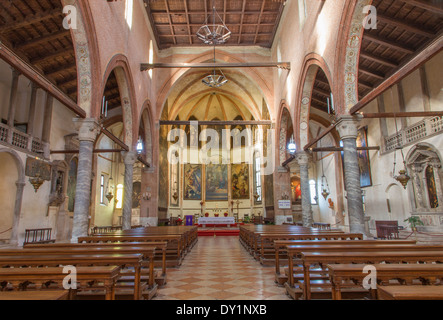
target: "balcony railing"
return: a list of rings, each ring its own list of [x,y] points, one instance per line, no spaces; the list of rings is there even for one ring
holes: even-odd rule
[[[49,159],[49,144],[41,141],[41,140],[2,123],[0,123],[0,143],[4,145],[10,146],[21,151],[25,152],[42,157]]]
[[[435,117],[427,118],[399,131],[399,132],[395,134],[385,138],[384,149],[384,153],[388,153],[396,150],[397,147],[405,147],[413,144],[419,141],[430,137],[443,132],[443,116],[437,116]]]

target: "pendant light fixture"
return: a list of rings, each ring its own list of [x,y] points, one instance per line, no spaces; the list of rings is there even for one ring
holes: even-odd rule
[[[213,45],[224,44],[231,36],[231,32],[226,25],[216,10],[215,5],[215,0],[213,0],[213,23],[211,26],[209,23],[209,15],[207,18],[204,25],[199,29],[197,33],[197,37],[206,44]],[[218,19],[220,23],[217,23],[217,17]]]
[[[410,176],[408,175],[406,163],[404,155],[403,148],[399,139],[397,120],[394,113],[394,118],[396,130],[397,140],[397,145],[396,150],[394,153],[394,155],[393,178],[399,182],[401,183],[405,190],[407,187],[407,185],[410,179]],[[395,175],[396,164],[397,158],[397,150],[400,150],[400,154],[401,153],[404,166],[404,170],[399,170],[399,175]]]
[[[326,201],[330,194],[330,191],[327,179],[324,173],[323,157],[321,160],[322,174],[322,178],[321,183],[322,193],[321,193]]]

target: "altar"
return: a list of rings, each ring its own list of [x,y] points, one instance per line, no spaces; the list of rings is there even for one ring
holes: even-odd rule
[[[235,222],[235,218],[233,217],[200,217],[198,220],[198,224],[204,226],[232,226],[236,224]]]

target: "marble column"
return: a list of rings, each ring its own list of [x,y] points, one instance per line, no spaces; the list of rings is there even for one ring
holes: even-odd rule
[[[309,180],[309,165],[311,161],[312,157],[309,153],[303,151],[296,154],[296,161],[298,162],[300,170],[300,181],[302,204],[302,211],[303,227],[312,227],[313,221],[313,214],[312,210],[310,189]]]
[[[74,213],[73,222],[73,226],[71,242],[76,243],[78,238],[79,237],[88,235],[91,196],[92,161],[93,155],[93,149],[94,143],[99,132],[99,126],[95,119],[84,119],[74,118],[74,123],[78,131],[79,147],[79,152],[77,178]]]
[[[15,203],[14,208],[14,216],[12,230],[10,240],[10,244],[13,245],[18,245],[18,233],[20,218],[22,203],[24,188],[26,184],[25,182],[19,181],[15,183],[17,187]]]
[[[122,152],[122,155],[125,168],[124,179],[124,197],[123,201],[122,222],[122,226],[123,230],[131,230],[132,206],[133,181],[133,171],[137,156],[136,152]]]
[[[357,146],[356,141],[358,133],[358,125],[361,117],[353,116],[342,116],[337,121],[337,125],[336,127],[343,142],[344,162],[344,175],[347,194],[348,214],[349,214],[350,232],[355,233],[361,233],[366,235],[365,228],[365,220],[361,186],[360,175],[360,170],[358,160]]]

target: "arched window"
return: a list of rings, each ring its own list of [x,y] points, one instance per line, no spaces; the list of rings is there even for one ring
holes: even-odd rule
[[[309,184],[310,188],[311,204],[313,205],[317,205],[318,203],[317,188],[316,181],[314,180],[310,180]]]
[[[261,203],[262,201],[262,191],[261,170],[261,161],[260,154],[256,152],[254,159],[254,184],[255,190],[254,195],[256,204],[257,203]]]
[[[116,208],[118,209],[122,209],[123,203],[123,185],[121,184],[120,183],[117,187],[116,199],[117,201]]]

